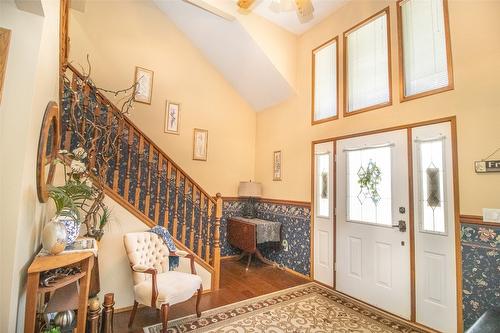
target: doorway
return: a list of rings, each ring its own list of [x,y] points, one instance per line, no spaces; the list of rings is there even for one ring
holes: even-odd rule
[[[314,144],[313,177],[314,279],[333,287],[338,291],[400,317],[443,332],[456,332],[461,325],[459,303],[461,290],[457,290],[457,264],[455,202],[456,192],[454,186],[454,134],[452,130],[453,119],[411,125],[375,132],[325,140]],[[332,151],[333,155],[325,178],[325,151]],[[333,275],[330,279],[327,272],[327,259],[333,257]],[[334,211],[331,217],[322,212]],[[326,235],[333,235],[331,242]],[[330,195],[325,196],[325,187]],[[330,204],[324,204],[326,198]]]

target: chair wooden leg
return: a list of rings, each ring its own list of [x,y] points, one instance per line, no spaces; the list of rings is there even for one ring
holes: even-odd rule
[[[199,308],[199,303],[200,305],[201,296],[203,291],[203,287],[201,284],[200,287],[197,292],[196,307],[196,311],[197,317],[199,317],[201,316],[201,312]]]
[[[130,317],[128,325],[128,327],[131,327],[133,323],[136,313],[138,305],[138,302],[134,300],[134,303],[132,311]]]
[[[162,304],[161,309],[161,313],[162,329],[162,333],[167,333],[168,320],[169,304]]]

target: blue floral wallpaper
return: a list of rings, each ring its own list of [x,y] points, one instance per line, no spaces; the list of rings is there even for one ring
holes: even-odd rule
[[[255,204],[257,218],[275,221],[282,223],[281,240],[287,240],[289,249],[288,251],[284,251],[281,247],[277,247],[273,244],[263,244],[258,246],[265,257],[295,271],[304,275],[310,275],[310,236],[311,214],[310,208],[288,204],[281,204],[262,201]],[[234,216],[241,216],[243,211],[244,202],[236,200],[225,200],[223,210],[223,218],[221,222],[221,252],[222,256],[234,255],[239,253],[239,250],[232,247],[227,241],[227,219]]]
[[[461,224],[461,233],[462,267],[463,289],[463,306],[464,330],[468,329],[486,310],[492,307],[500,307],[500,227],[493,227],[469,224]]]

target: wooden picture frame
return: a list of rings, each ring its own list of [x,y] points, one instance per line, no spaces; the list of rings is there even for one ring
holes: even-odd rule
[[[172,102],[168,101],[166,102],[165,117],[164,132],[166,133],[179,135],[180,117],[180,103]]]
[[[282,152],[280,151],[274,151],[273,154],[273,181],[281,181],[282,179]]]
[[[3,90],[3,86],[5,75],[7,64],[8,55],[10,42],[11,31],[7,29],[3,28],[0,27],[0,102],[1,104]]]
[[[193,160],[205,161],[207,160],[208,146],[208,130],[201,129],[195,128],[193,134]]]
[[[134,91],[134,101],[137,102],[151,105],[152,96],[153,82],[154,72],[151,70],[136,66],[135,70],[135,74],[134,81],[136,84]]]

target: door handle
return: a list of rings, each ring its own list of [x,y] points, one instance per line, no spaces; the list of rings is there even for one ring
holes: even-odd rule
[[[394,225],[391,226],[394,228],[398,228],[400,232],[406,232],[406,222],[404,220],[400,220],[399,219],[398,224]]]

